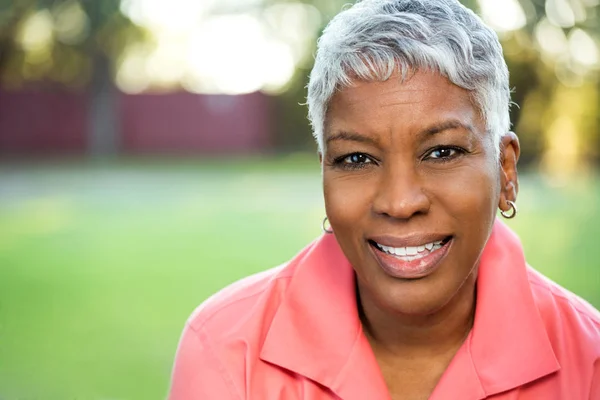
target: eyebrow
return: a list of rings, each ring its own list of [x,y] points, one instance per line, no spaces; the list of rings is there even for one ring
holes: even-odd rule
[[[342,140],[351,141],[368,144],[377,145],[378,141],[368,136],[363,135],[355,132],[347,131],[340,131],[330,136],[326,139],[326,143],[328,144],[333,141]]]
[[[448,130],[459,129],[465,130],[471,133],[475,133],[475,129],[472,125],[463,123],[459,120],[451,119],[428,127],[418,133],[418,136],[433,136]],[[326,140],[326,145],[333,141],[342,140],[351,141],[375,145],[379,144],[376,139],[351,131],[341,131],[329,136]]]
[[[458,129],[462,129],[467,131],[471,133],[475,133],[475,130],[473,126],[469,124],[467,124],[455,119],[451,119],[453,120],[448,120],[431,126],[423,130],[419,134],[421,135],[432,136],[447,130]]]

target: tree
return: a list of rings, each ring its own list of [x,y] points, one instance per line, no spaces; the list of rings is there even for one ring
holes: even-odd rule
[[[90,153],[95,156],[109,156],[118,153],[119,125],[117,121],[117,98],[114,83],[114,68],[117,60],[130,44],[148,39],[145,32],[134,24],[120,12],[120,0],[0,0],[0,80],[4,88],[17,88],[29,85],[54,88],[87,90],[90,95],[88,134]]]

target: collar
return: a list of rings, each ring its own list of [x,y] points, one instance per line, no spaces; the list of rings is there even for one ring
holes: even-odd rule
[[[343,399],[355,399],[369,387],[370,398],[390,399],[377,363],[362,329],[356,304],[354,271],[338,245],[334,235],[323,235],[291,262],[286,270],[293,269],[291,281],[268,330],[260,355],[261,359],[306,377],[330,389]],[[497,222],[482,255],[478,274],[477,307],[472,332],[454,358],[432,395],[431,399],[444,398],[479,399],[523,385],[554,372],[560,368],[531,293],[521,244],[515,234],[501,222]]]

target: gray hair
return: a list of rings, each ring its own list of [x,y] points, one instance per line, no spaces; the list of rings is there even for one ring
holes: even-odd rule
[[[365,81],[387,81],[395,72],[400,72],[402,80],[406,79],[407,73],[412,70],[429,70],[438,72],[454,84],[469,91],[473,101],[485,121],[487,132],[492,135],[498,157],[500,149],[499,144],[501,136],[510,129],[509,109],[511,104],[507,65],[496,33],[484,24],[478,16],[455,0],[363,0],[338,14],[327,26],[318,42],[316,58],[309,80],[307,103],[314,136],[320,151],[324,150],[324,134],[328,105],[335,91],[351,85],[354,79]]]

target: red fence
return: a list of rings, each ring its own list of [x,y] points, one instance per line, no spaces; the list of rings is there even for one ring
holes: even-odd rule
[[[259,152],[269,148],[272,130],[271,123],[270,98],[260,93],[236,96],[214,95],[199,95],[188,93],[150,94],[133,95],[119,94],[116,103],[118,107],[117,116],[120,126],[119,153],[127,155],[142,154],[203,154]],[[25,91],[21,92],[0,92],[0,155],[22,156],[49,155],[82,155],[88,153],[88,125],[89,99],[87,94],[64,92]]]
[[[0,154],[31,155],[64,153],[69,154],[84,153],[86,148],[86,141],[85,137],[87,122],[86,118],[87,96],[75,93],[37,92],[22,92],[0,93]]]
[[[212,95],[196,95],[188,93],[179,93],[166,95],[130,95],[122,97],[123,149],[125,153],[196,153],[260,151],[268,147],[270,140],[270,121],[268,98],[260,93],[238,96]]]

